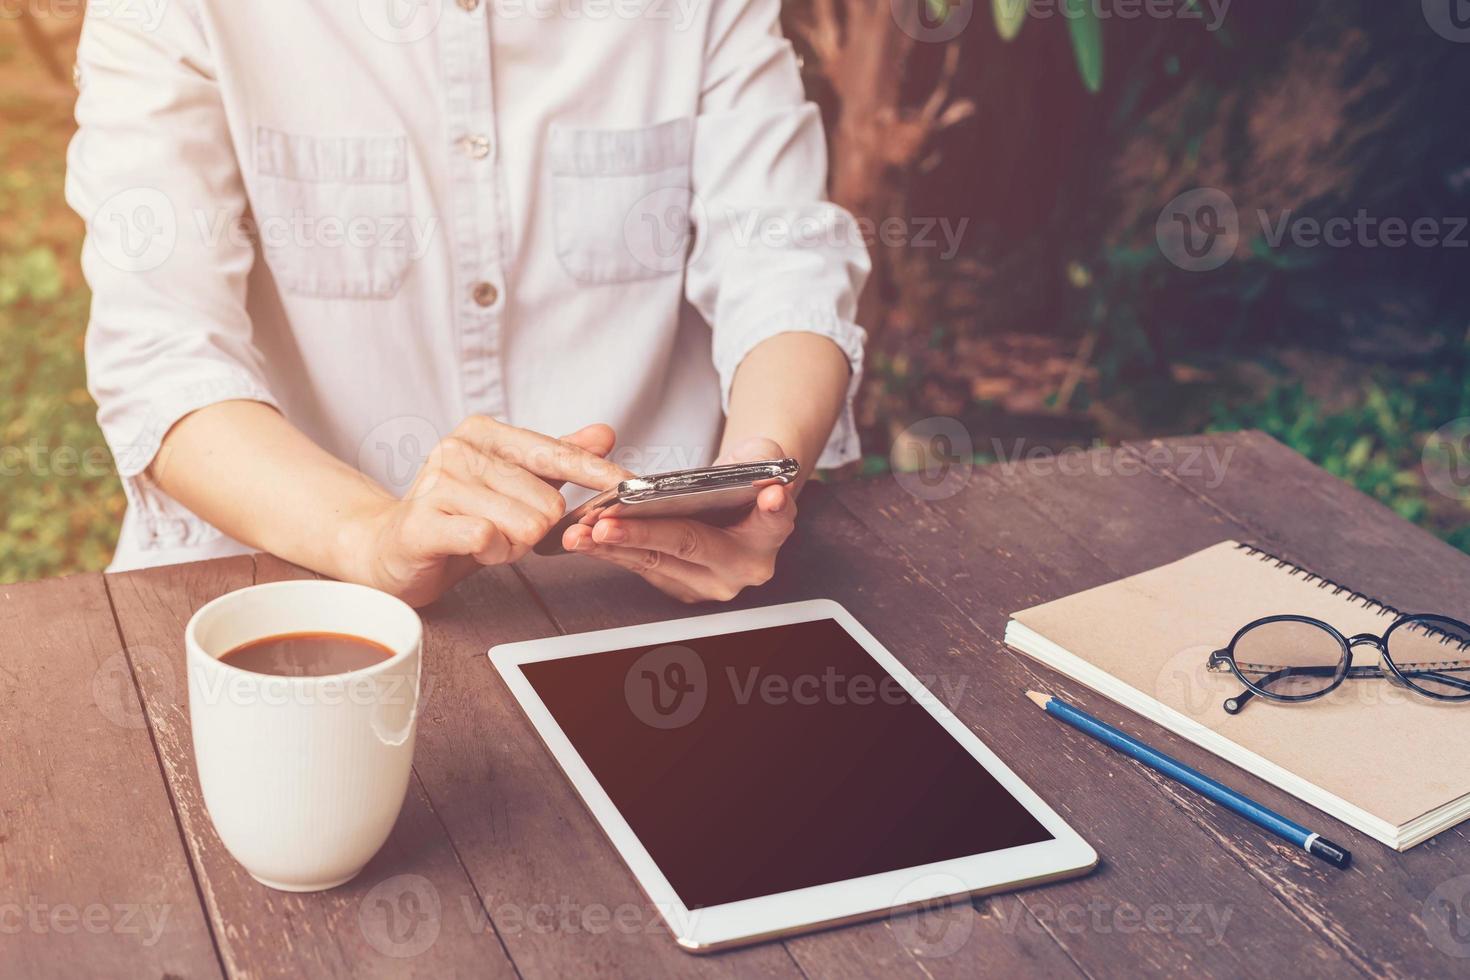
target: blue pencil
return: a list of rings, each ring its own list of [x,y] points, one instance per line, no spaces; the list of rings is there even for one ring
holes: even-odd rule
[[[1027,697],[1048,713],[1184,785],[1311,854],[1339,868],[1347,868],[1352,858],[1349,851],[1184,764],[1053,696],[1027,690]]]

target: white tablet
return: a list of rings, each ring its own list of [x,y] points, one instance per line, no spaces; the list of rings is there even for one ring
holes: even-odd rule
[[[1059,879],[1094,868],[1098,855],[840,605],[827,599],[496,646],[490,658],[569,778],[683,948],[703,952],[944,900]]]

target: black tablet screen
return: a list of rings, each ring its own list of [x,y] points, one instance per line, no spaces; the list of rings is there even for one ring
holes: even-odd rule
[[[524,675],[688,908],[701,908],[1051,839],[1048,832],[834,620],[828,619],[523,665]],[[921,680],[940,693],[965,679],[958,675]]]

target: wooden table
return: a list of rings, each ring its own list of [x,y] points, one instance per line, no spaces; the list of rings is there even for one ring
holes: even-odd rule
[[[1470,560],[1259,433],[1170,440],[975,470],[953,496],[943,487],[907,492],[893,477],[810,488],[775,580],[737,600],[745,606],[827,595],[848,606],[914,673],[951,679],[952,709],[1101,852],[1101,869],[1078,880],[700,958],[679,951],[483,656],[494,643],[684,616],[687,610],[619,571],[573,557],[484,570],[427,611],[427,692],[409,795],[390,842],[355,881],[324,894],[282,894],[257,885],[222,849],[203,807],[192,762],[181,635],[189,614],[208,599],[247,584],[307,574],[264,555],[107,576],[96,573],[0,589],[0,976],[619,976],[804,977],[1136,976],[1155,972],[1237,976],[1465,974],[1469,961],[1470,823],[1398,854],[1003,647],[1008,612],[1162,563],[1224,538],[1243,539],[1409,607],[1465,612]],[[1045,717],[1019,695],[1036,685],[1058,692],[1352,848],[1357,862],[1339,873]]]

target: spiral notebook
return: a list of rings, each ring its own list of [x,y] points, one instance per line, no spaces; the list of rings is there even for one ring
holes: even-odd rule
[[[1227,714],[1222,704],[1244,688],[1232,674],[1205,670],[1210,651],[1224,648],[1237,630],[1254,619],[1283,612],[1322,618],[1344,634],[1383,633],[1400,613],[1386,604],[1250,546],[1228,540],[1167,565],[1013,614],[1006,631],[1006,643],[1398,850],[1405,850],[1470,817],[1470,704],[1434,702],[1383,679],[1347,680],[1328,696],[1309,703],[1281,704],[1255,699],[1237,715]],[[1355,664],[1375,663],[1376,652],[1362,645],[1354,650]],[[1465,619],[1466,610],[1410,610],[1440,613]]]

